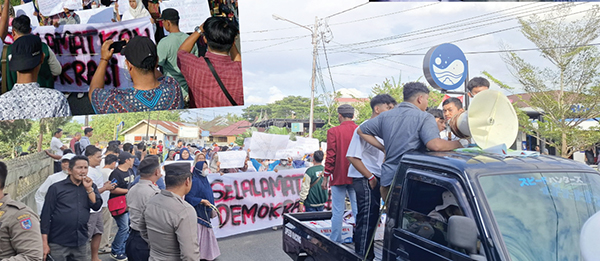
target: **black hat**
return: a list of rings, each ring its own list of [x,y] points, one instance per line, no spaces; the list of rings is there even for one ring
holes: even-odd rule
[[[155,170],[160,167],[159,159],[158,156],[154,155],[147,155],[141,162],[138,167],[138,172],[141,173],[151,173]]]
[[[15,40],[11,47],[12,50],[9,56],[9,66],[11,71],[25,71],[33,69],[41,63],[42,51],[42,44],[41,40],[38,36],[34,35],[24,35]]]
[[[118,160],[119,164],[123,164],[128,159],[134,158],[134,156],[128,152],[121,152],[118,157],[119,161]]]
[[[172,163],[174,164],[165,165],[164,167],[165,171],[165,175],[169,175],[176,176],[186,174],[191,174],[191,165],[188,163]]]
[[[170,20],[168,21],[178,20],[180,19],[179,14],[177,10],[172,8],[168,8],[163,10],[159,19],[156,20]]]
[[[152,59],[155,65],[158,58],[156,45],[154,43],[150,38],[141,36],[136,36],[129,40],[126,46],[122,49],[121,54],[133,65],[138,68],[142,67],[143,61],[147,59]]]

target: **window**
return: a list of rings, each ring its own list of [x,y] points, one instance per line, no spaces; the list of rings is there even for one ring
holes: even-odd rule
[[[406,207],[403,208],[402,229],[437,243],[444,246],[449,246],[446,239],[447,225],[447,219],[453,215],[463,215],[463,208],[461,208],[454,194],[447,189],[443,187],[411,179],[407,179],[407,192]]]

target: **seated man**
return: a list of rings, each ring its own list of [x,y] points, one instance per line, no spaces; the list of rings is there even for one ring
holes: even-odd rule
[[[11,46],[12,54],[8,63],[12,71],[17,71],[17,80],[11,91],[9,91],[0,96],[0,120],[29,119],[36,119],[54,117],[65,117],[71,115],[71,110],[64,95],[57,90],[45,88],[41,88],[37,81],[41,66],[45,55],[42,50],[42,43],[40,38],[35,35],[25,35],[18,38]]]
[[[455,215],[464,216],[464,215],[457,202],[453,194],[449,191],[444,191],[442,194],[443,204],[436,206],[434,210],[431,211],[428,215],[428,217],[447,223],[449,218],[450,217]]]
[[[196,29],[181,45],[177,54],[178,59],[177,64],[187,82],[190,94],[189,108],[198,108],[243,105],[244,101],[242,80],[241,59],[234,42],[238,33],[238,27],[226,18],[222,17],[209,17],[202,26],[195,27]],[[206,52],[205,57],[197,57],[190,52],[201,35],[208,46],[208,52]]]
[[[112,57],[114,50],[109,48],[113,41],[109,40],[102,45],[101,56],[101,60],[90,84],[89,96],[94,110],[97,114],[134,112],[144,111],[169,110],[183,109],[184,104],[180,86],[172,77],[157,77],[160,73],[156,70],[157,66],[158,58],[156,46],[148,37],[136,36],[130,40],[121,52],[126,58],[125,62],[133,83],[133,88],[117,88],[105,89],[104,84],[105,76],[109,61]]]

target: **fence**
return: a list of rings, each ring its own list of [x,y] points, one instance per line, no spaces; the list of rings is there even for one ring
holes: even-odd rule
[[[37,209],[34,196],[36,191],[49,175],[53,174],[53,160],[43,152],[32,154],[5,161],[8,168],[8,174],[5,187],[4,192],[10,194],[11,198],[21,201],[33,209]]]

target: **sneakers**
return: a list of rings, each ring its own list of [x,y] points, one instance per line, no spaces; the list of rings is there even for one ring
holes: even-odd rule
[[[105,248],[100,248],[98,252],[100,254],[106,254],[111,253],[111,248],[109,247],[103,247]]]
[[[128,260],[126,255],[124,254],[116,254],[113,252],[111,252],[110,257],[118,261],[126,261]]]

